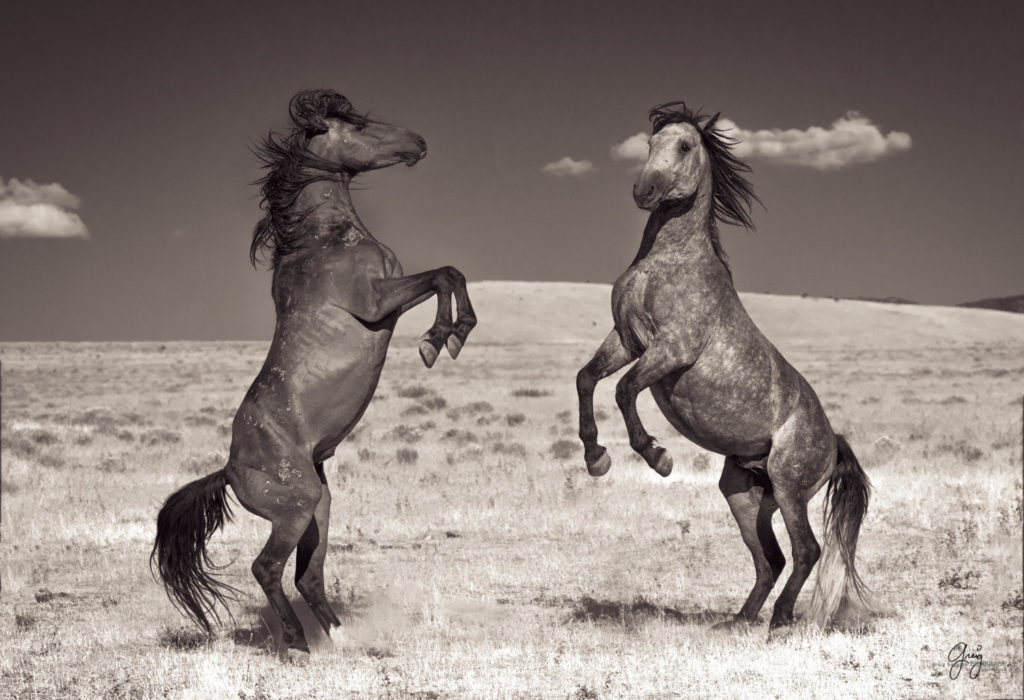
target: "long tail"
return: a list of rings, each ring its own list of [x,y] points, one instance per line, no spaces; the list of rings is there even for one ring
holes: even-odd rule
[[[810,615],[822,628],[858,626],[867,619],[880,613],[880,609],[855,569],[855,556],[860,527],[868,508],[871,485],[868,478],[845,438],[837,434],[837,465],[828,483],[825,498],[825,535],[816,583],[811,600]]]
[[[189,483],[168,497],[158,514],[156,538],[150,559],[151,572],[155,564],[168,596],[178,609],[202,627],[209,634],[211,630],[210,618],[219,623],[216,607],[217,603],[226,606],[238,591],[232,587],[215,580],[209,570],[219,568],[212,563],[206,550],[206,543],[213,534],[232,518],[226,491],[228,483],[225,469]]]

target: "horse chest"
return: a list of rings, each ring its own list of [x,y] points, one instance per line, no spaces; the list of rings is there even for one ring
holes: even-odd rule
[[[624,272],[614,284],[612,296],[612,311],[616,328],[625,347],[633,354],[639,354],[657,342],[691,346],[698,345],[703,328],[707,325],[701,318],[704,306],[701,302],[699,289],[671,283],[671,269],[644,262]]]

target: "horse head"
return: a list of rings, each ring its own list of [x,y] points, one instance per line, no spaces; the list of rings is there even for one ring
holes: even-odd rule
[[[410,167],[426,156],[427,146],[422,136],[404,128],[371,119],[355,110],[344,96],[329,90],[302,91],[293,97],[289,106],[289,112],[297,130],[304,130],[307,150],[315,167],[354,174],[390,166],[402,162]]]
[[[702,144],[702,136],[696,125],[688,122],[680,122],[667,125],[652,135],[649,142],[649,157],[633,189],[634,200],[641,209],[652,211],[665,202],[691,199],[700,186],[707,178],[709,166],[707,153]]]

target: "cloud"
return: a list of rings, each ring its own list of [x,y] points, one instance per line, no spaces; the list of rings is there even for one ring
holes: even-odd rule
[[[648,154],[648,149],[649,135],[645,132],[640,132],[628,138],[624,141],[615,145],[610,149],[610,153],[613,160],[635,160],[646,161]]]
[[[41,238],[88,238],[89,232],[79,216],[72,211],[80,206],[81,200],[58,183],[38,184],[31,180],[21,181],[12,177],[7,183],[0,177],[0,238],[20,237]]]
[[[813,168],[821,170],[833,170],[875,161],[892,154],[911,149],[912,140],[909,134],[895,131],[885,134],[868,118],[851,111],[827,128],[812,126],[805,129],[770,129],[753,131],[742,128],[727,118],[718,119],[717,128],[738,141],[732,151],[741,158],[754,158],[778,164]],[[611,157],[616,160],[645,161],[648,156],[647,143],[649,136],[642,131],[611,147]]]
[[[541,170],[545,173],[558,177],[564,177],[568,176],[577,177],[582,176],[595,171],[595,167],[591,161],[587,160],[576,160],[567,156],[557,161],[544,165]]]
[[[913,142],[909,134],[895,131],[885,134],[868,118],[850,111],[827,128],[812,126],[805,129],[768,129],[751,131],[740,127],[729,119],[719,119],[718,128],[739,142],[732,151],[741,158],[755,158],[778,164],[813,168],[820,170],[834,170],[875,161],[897,152],[909,150]]]

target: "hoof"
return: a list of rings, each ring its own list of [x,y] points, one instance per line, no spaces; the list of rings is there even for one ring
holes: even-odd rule
[[[453,360],[457,358],[463,347],[463,342],[453,334],[449,336],[446,345],[447,349],[450,356]]]
[[[657,447],[648,455],[644,455],[646,460],[651,468],[663,477],[669,476],[673,468],[673,461],[671,456],[665,448]]]
[[[744,633],[749,632],[754,628],[757,623],[737,615],[717,623],[711,627],[711,631],[722,633]]]
[[[308,665],[310,660],[310,654],[308,648],[288,648],[283,651],[281,655],[282,661],[293,665],[302,666]]]
[[[600,448],[600,455],[594,460],[587,460],[587,469],[589,474],[594,477],[599,477],[605,475],[609,470],[611,466],[611,460],[604,448]]]
[[[419,347],[419,353],[425,365],[428,369],[433,367],[439,354],[437,349],[427,340],[421,340]]]

